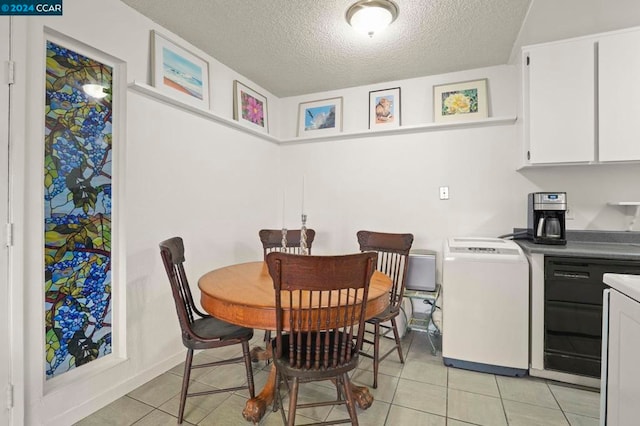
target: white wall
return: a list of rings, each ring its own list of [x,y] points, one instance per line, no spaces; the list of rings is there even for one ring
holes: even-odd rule
[[[606,205],[612,201],[640,201],[640,164],[628,164],[588,166],[560,166],[518,170],[522,164],[522,119],[515,124],[466,130],[455,129],[404,135],[363,138],[349,138],[328,142],[303,142],[282,147],[282,164],[290,164],[290,180],[294,181],[305,173],[308,188],[306,192],[309,223],[318,233],[314,245],[315,253],[357,250],[355,231],[365,228],[386,231],[414,232],[416,238],[413,247],[441,250],[444,239],[454,235],[497,236],[526,225],[526,194],[535,191],[566,191],[575,219],[567,222],[567,229],[626,230],[630,221],[625,208]],[[295,137],[298,102],[344,96],[344,132],[366,131],[368,123],[368,91],[400,86],[402,91],[403,126],[432,122],[432,85],[481,78],[489,79],[490,116],[496,117],[522,114],[520,90],[520,45],[640,25],[640,2],[633,0],[568,0],[560,2],[549,0],[533,0],[514,50],[513,66],[496,67],[301,96],[282,100],[282,136]],[[438,186],[450,186],[450,201],[439,201]],[[638,223],[633,230],[640,230]]]
[[[314,242],[314,253],[357,251],[356,233],[360,228],[392,232],[412,232],[415,237],[414,247],[441,250],[443,239],[454,234],[498,235],[509,232],[510,227],[524,225],[514,220],[518,212],[523,212],[527,193],[518,193],[525,180],[515,171],[519,153],[518,136],[512,123],[501,126],[443,130],[406,134],[348,138],[327,142],[302,141],[282,148],[282,162],[287,165],[289,181],[300,181],[305,174],[305,203],[310,225],[318,233]],[[373,87],[361,87],[282,99],[283,117],[290,117],[281,133],[292,138],[295,134],[298,103],[343,95],[344,132],[365,131],[368,127],[368,91],[401,86],[403,125],[418,125],[433,122],[433,107],[432,88],[434,84],[488,78],[491,117],[516,116],[516,69],[510,65],[480,69],[394,82]],[[439,186],[450,186],[450,200],[439,201]],[[522,202],[513,200],[522,196]]]
[[[24,292],[13,299],[23,303],[25,320],[14,331],[15,335],[24,335],[24,382],[16,375],[16,425],[71,424],[161,373],[184,359],[184,351],[168,283],[159,255],[158,242],[178,234],[185,238],[188,273],[195,292],[198,277],[206,271],[222,265],[261,258],[262,252],[257,233],[261,227],[276,226],[279,192],[271,190],[280,179],[278,172],[279,148],[276,144],[161,103],[126,89],[126,126],[122,143],[124,164],[115,173],[124,179],[121,222],[125,227],[115,265],[126,263],[126,271],[113,285],[126,292],[126,353],[80,367],[48,382],[44,381],[43,316],[43,192],[42,183],[43,157],[44,47],[45,31],[56,32],[112,56],[126,64],[125,84],[134,81],[149,82],[150,29],[172,35],[117,0],[66,0],[63,17],[15,17],[13,33],[17,80],[14,89],[12,129],[14,133],[12,160],[16,170],[13,192],[15,203],[13,214],[16,225],[15,270],[14,286]],[[212,111],[223,117],[231,119],[233,79],[239,79],[270,97],[271,117],[277,125],[278,99],[209,57],[210,62]],[[207,56],[192,47],[200,56]]]
[[[217,266],[260,258],[257,229],[282,226],[282,193],[286,194],[285,226],[298,227],[303,175],[305,179],[305,204],[310,226],[317,230],[314,254],[356,251],[355,231],[362,229],[415,233],[414,247],[441,250],[443,240],[450,235],[499,235],[526,223],[526,193],[538,190],[566,191],[577,218],[567,225],[572,229],[625,229],[628,220],[619,208],[606,206],[606,201],[639,199],[639,165],[553,167],[518,171],[522,139],[519,124],[444,130],[379,137],[349,138],[280,146],[198,117],[129,91],[127,95],[125,202],[124,206],[126,274],[121,284],[127,291],[127,359],[107,369],[87,366],[76,370],[76,375],[55,389],[43,383],[42,310],[42,173],[43,33],[46,26],[124,61],[127,67],[127,80],[148,82],[150,29],[170,33],[116,0],[66,0],[63,17],[14,18],[17,71],[12,128],[15,142],[12,160],[17,169],[13,190],[17,242],[13,259],[13,286],[21,288],[16,297],[25,313],[26,326],[14,334],[24,335],[24,383],[17,379],[18,402],[25,395],[25,424],[70,424],[148,380],[180,360],[183,352],[173,308],[157,248],[158,241],[179,233],[186,239],[187,269],[194,286],[198,275]],[[432,85],[488,77],[491,116],[518,114],[518,67],[501,66],[279,100],[253,84],[253,88],[268,95],[272,133],[284,139],[295,137],[298,102],[343,95],[345,133],[368,128],[368,91],[402,86],[403,125],[429,123],[432,116]],[[232,79],[246,80],[210,57],[212,110],[223,117],[232,117]],[[534,34],[556,12],[557,2],[533,0],[530,25],[526,24],[522,34]],[[602,2],[572,0],[575,14],[583,3],[592,5],[583,10],[592,14]],[[439,201],[438,186],[449,185],[451,200]],[[631,12],[636,2],[617,0]],[[98,11],[99,21],[87,19]]]

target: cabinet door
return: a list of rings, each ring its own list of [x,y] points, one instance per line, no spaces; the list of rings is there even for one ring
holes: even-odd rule
[[[577,40],[537,46],[529,48],[528,85],[529,162],[533,164],[540,163],[585,162],[593,161],[595,152],[595,102],[595,70],[594,53],[595,45],[592,39]]]
[[[599,41],[598,55],[599,71],[598,109],[599,115],[599,161],[617,161],[640,160],[640,90],[640,31],[634,31],[604,36]]]
[[[637,424],[640,414],[640,366],[640,303],[616,291],[611,291],[610,296],[607,383],[607,392],[606,425],[611,426]]]

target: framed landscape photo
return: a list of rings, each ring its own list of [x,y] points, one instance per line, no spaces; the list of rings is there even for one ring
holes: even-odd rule
[[[396,128],[401,125],[401,114],[400,87],[374,91],[369,91],[369,129]]]
[[[267,98],[238,81],[234,79],[233,118],[238,121],[258,130],[268,133],[268,121]]]
[[[209,110],[209,69],[208,62],[176,44],[158,32],[152,30],[152,85],[160,91],[185,103]]]
[[[342,132],[342,96],[334,98],[300,103],[298,115],[298,129],[297,136],[302,137],[323,136]]]
[[[434,86],[433,92],[434,100],[434,122],[439,123],[472,121],[488,117],[487,100],[487,78],[477,80]]]

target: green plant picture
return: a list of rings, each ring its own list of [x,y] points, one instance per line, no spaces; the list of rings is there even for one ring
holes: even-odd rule
[[[45,307],[45,362],[46,378],[50,379],[112,352],[111,208],[112,198],[112,68],[48,40],[46,47],[46,76],[44,157]]]

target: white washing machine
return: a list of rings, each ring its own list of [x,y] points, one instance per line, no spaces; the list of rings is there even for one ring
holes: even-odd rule
[[[442,297],[443,328],[442,333],[442,352],[445,365],[472,370],[512,376],[521,376],[527,373],[529,361],[529,269],[528,262],[520,247],[514,241],[495,238],[456,237],[445,241],[443,268]]]

